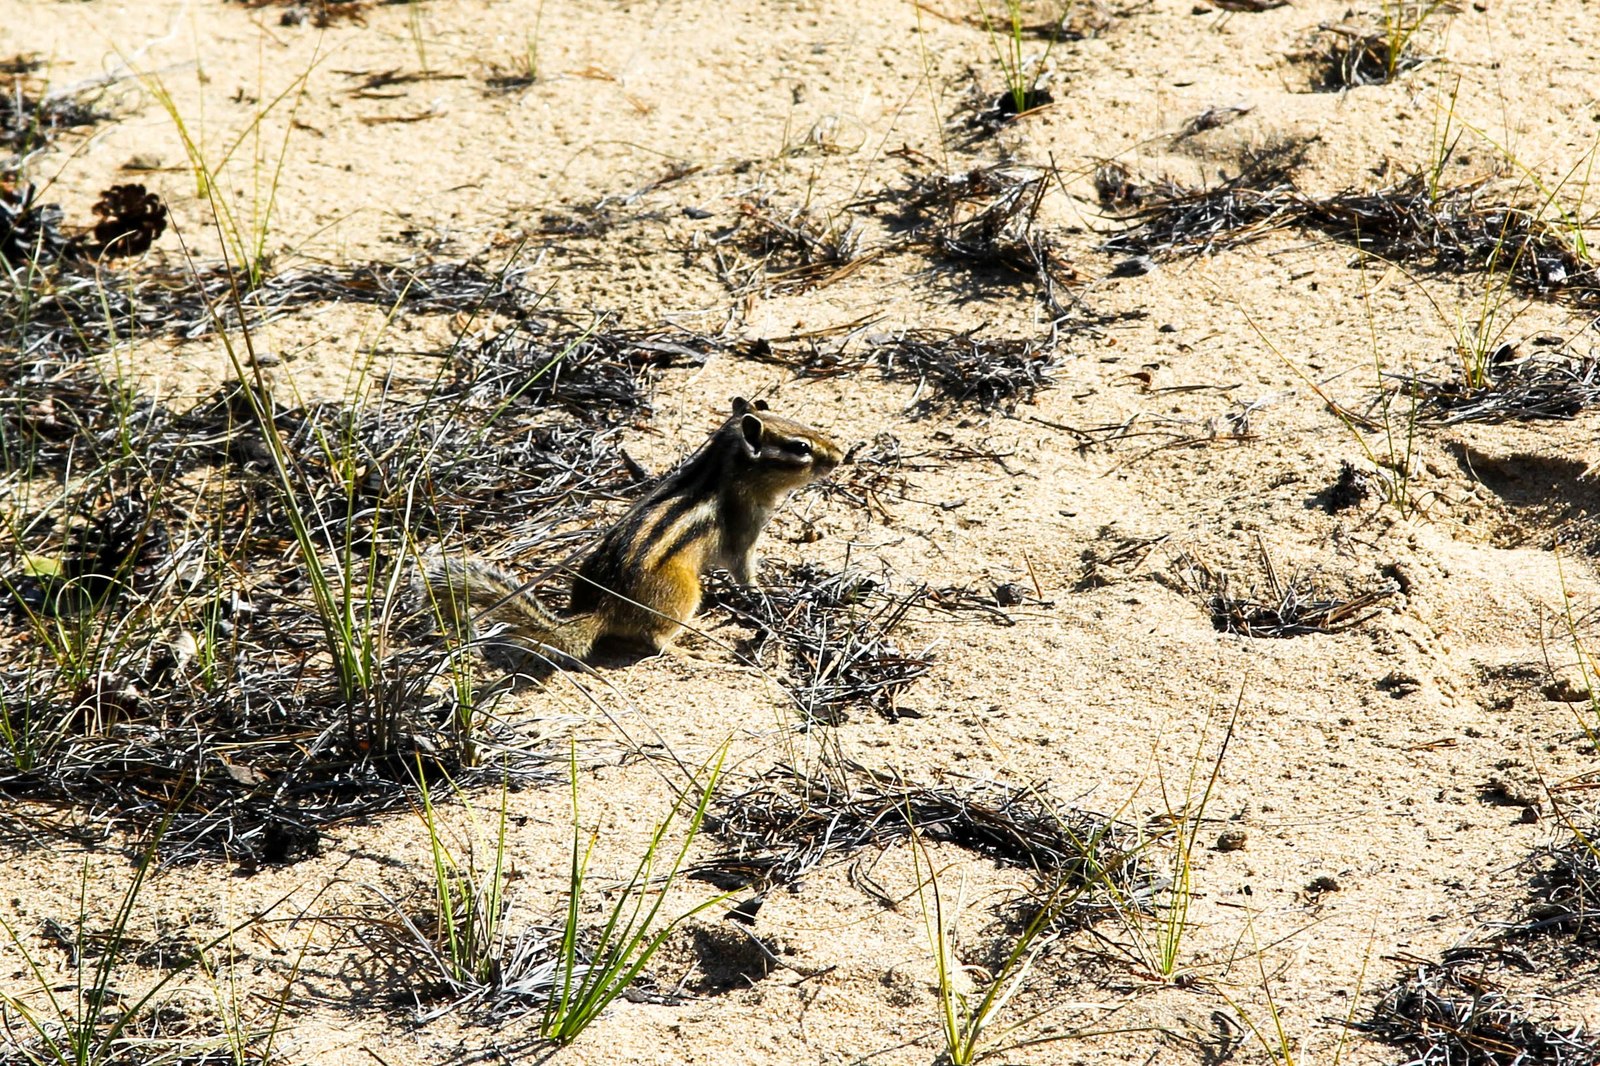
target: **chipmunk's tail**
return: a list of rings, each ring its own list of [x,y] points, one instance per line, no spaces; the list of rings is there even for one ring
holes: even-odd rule
[[[567,659],[581,661],[589,656],[600,633],[600,620],[594,613],[562,618],[549,611],[519,580],[482,561],[467,557],[450,558],[440,553],[432,553],[421,562],[417,576],[418,588],[438,617],[445,632],[473,639],[490,660],[502,660],[516,672],[539,674]]]

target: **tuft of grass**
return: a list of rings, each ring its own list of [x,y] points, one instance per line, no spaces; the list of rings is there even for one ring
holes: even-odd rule
[[[1218,782],[1243,704],[1242,688],[1208,769],[1205,754],[1217,713],[1208,713],[1191,757],[1182,795],[1175,800],[1163,775],[1159,779],[1163,810],[1163,835],[1172,837],[1165,871],[1148,906],[1143,900],[1127,895],[1117,883],[1108,879],[1102,882],[1115,904],[1121,923],[1132,943],[1125,948],[1150,977],[1171,983],[1186,977],[1182,948],[1191,927],[1190,909],[1195,897],[1195,853],[1206,811]]]
[[[545,0],[539,0],[532,29],[525,39],[522,61],[522,73],[530,83],[538,80],[541,68],[539,54]]]
[[[419,961],[432,978],[417,990],[418,1001],[443,998],[445,1004],[418,1017],[424,1023],[470,1004],[489,1006],[549,1001],[556,975],[552,930],[536,925],[511,936],[506,922],[510,911],[509,886],[516,876],[507,847],[509,772],[502,775],[495,821],[486,832],[473,817],[465,847],[454,847],[448,842],[427,776],[434,771],[420,759],[416,761],[420,806],[415,810],[428,836],[428,854],[431,878],[427,913],[378,893],[395,916],[396,924],[385,928],[396,938],[391,945],[397,956]],[[452,791],[467,807],[460,783],[447,778]]]
[[[335,526],[304,500],[308,480],[279,428],[273,391],[255,356],[249,330],[242,333],[245,353],[224,333],[224,348],[240,382],[239,391],[262,442],[273,473],[273,486],[278,494],[312,594],[315,610],[333,666],[340,700],[350,710],[370,706],[375,712],[367,726],[368,736],[357,736],[359,715],[348,715],[352,746],[365,745],[384,753],[392,750],[395,708],[373,705],[381,696],[379,671],[385,641],[382,624],[401,582],[400,567],[391,566],[386,580],[374,572],[365,583],[358,577],[358,562],[377,562],[378,538],[367,542],[367,558],[362,560],[357,514],[363,509],[355,489],[363,471],[347,437],[337,445],[324,439],[323,443],[346,494],[345,521]]]
[[[1189,912],[1194,898],[1194,852],[1207,806],[1214,792],[1242,705],[1243,691],[1233,711],[1202,790],[1196,798],[1195,791],[1210,726],[1209,715],[1192,759],[1181,803],[1175,806],[1162,778],[1162,795],[1167,821],[1173,828],[1170,880],[1166,891],[1157,894],[1153,960],[1156,973],[1170,981],[1179,974],[1182,944],[1190,926]]]
[[[1239,174],[1211,187],[1195,188],[1170,180],[1138,181],[1122,166],[1108,163],[1097,172],[1096,183],[1102,204],[1120,215],[1127,226],[1100,245],[1103,251],[1158,256],[1209,254],[1239,247],[1285,228],[1297,228],[1350,244],[1388,264],[1410,265],[1431,273],[1458,274],[1505,273],[1508,291],[1588,305],[1600,298],[1600,276],[1576,219],[1584,199],[1569,207],[1560,200],[1561,189],[1593,164],[1600,141],[1553,188],[1528,171],[1512,189],[1486,178],[1446,187],[1438,176],[1445,147],[1437,147],[1434,164],[1409,173],[1393,184],[1370,190],[1346,190],[1324,198],[1306,194],[1296,186],[1294,175],[1308,142],[1290,143],[1245,159]],[[1588,175],[1579,184],[1586,195]]]
[[[545,4],[545,0],[539,0],[535,12],[532,29],[525,35],[522,51],[513,56],[509,70],[496,64],[486,80],[486,86],[490,91],[502,93],[513,93],[530,87],[540,80],[541,70],[540,53],[541,31]]]
[[[1092,880],[1074,884],[1060,877],[1006,948],[1003,958],[992,970],[960,962],[957,949],[957,927],[964,908],[964,880],[955,900],[948,904],[941,883],[942,874],[935,866],[915,822],[915,814],[906,811],[919,904],[935,966],[935,985],[946,1061],[952,1066],[967,1066],[1000,1049],[994,1044],[1032,1019],[1025,1018],[1000,1027],[1001,1018],[1016,995],[1023,990],[1034,963],[1060,936],[1058,920],[1080,896],[1094,888]]]
[[[74,712],[50,696],[56,678],[47,674],[35,663],[29,663],[19,691],[0,691],[0,739],[3,743],[6,762],[16,774],[28,774],[49,763],[58,749],[69,738]]]
[[[1446,0],[1384,0],[1376,16],[1361,20],[1322,25],[1321,30],[1330,38],[1320,58],[1325,67],[1318,88],[1324,91],[1340,91],[1365,86],[1389,84],[1401,74],[1421,66],[1431,58],[1417,51],[1417,41],[1424,28],[1438,16],[1456,14],[1458,9]]]
[[[1582,222],[1595,158],[1600,152],[1600,138],[1553,184],[1521,161],[1512,150],[1456,117],[1459,78],[1436,122],[1435,162],[1431,170],[1430,190],[1436,198],[1440,196],[1438,176],[1465,132],[1474,132],[1519,176],[1508,201],[1525,206],[1488,213],[1479,242],[1484,274],[1481,292],[1473,305],[1462,304],[1453,321],[1463,394],[1495,389],[1498,364],[1505,361],[1510,329],[1531,306],[1531,298],[1516,299],[1518,289],[1542,294],[1575,284],[1581,298],[1593,299],[1595,267]],[[1563,194],[1574,183],[1578,188],[1576,203],[1567,204]]]
[[[1414,52],[1414,43],[1425,26],[1438,15],[1455,15],[1459,10],[1454,3],[1442,0],[1383,0],[1379,17],[1383,47],[1382,56],[1385,82],[1392,81],[1402,69],[1420,64],[1424,60]]]
[[[853,707],[869,708],[893,721],[910,712],[900,706],[900,696],[933,663],[930,649],[914,652],[902,649],[894,637],[911,609],[926,599],[926,588],[903,591],[853,568],[831,573],[809,564],[769,566],[761,586],[712,586],[712,597],[757,633],[748,651],[751,661],[759,664],[769,647],[781,647],[788,655],[788,675],[780,678],[808,719],[835,723],[845,720]]]
[[[1568,935],[1585,947],[1600,941],[1596,931],[1600,926],[1600,814],[1593,803],[1585,800],[1595,786],[1595,773],[1592,769],[1573,780],[1553,784],[1540,779],[1564,835],[1546,848],[1548,862],[1533,876],[1533,899],[1523,924],[1512,927],[1509,934],[1521,940],[1554,934]],[[1585,699],[1580,703],[1569,703],[1578,725],[1592,748],[1600,744],[1600,670],[1581,632],[1573,593],[1567,586],[1561,551],[1555,554],[1560,592],[1560,620],[1573,655],[1568,667],[1575,668]],[[1556,671],[1546,650],[1546,664],[1554,676]]]
[[[573,834],[566,907],[556,962],[555,984],[541,1021],[541,1036],[560,1046],[571,1043],[632,983],[672,932],[685,921],[729,898],[730,893],[720,894],[663,923],[660,913],[706,816],[727,751],[726,744],[706,760],[679,793],[666,817],[659,823],[628,881],[618,888],[603,925],[591,935],[586,935],[580,919],[588,899],[587,878],[598,830],[585,837],[582,826],[575,744],[571,755],[572,819]],[[666,841],[670,831],[682,821],[682,840],[674,853]]]
[[[1055,169],[1005,163],[913,177],[907,186],[891,187],[863,202],[891,204],[893,223],[904,230],[906,241],[965,271],[970,279],[987,284],[1032,277],[1039,283],[1041,297],[1054,318],[1067,314],[1082,304],[1070,291],[1079,280],[1060,239],[1040,222],[1040,211],[1051,182],[1060,178]]]
[[[182,143],[196,184],[196,194],[210,206],[215,225],[233,264],[241,271],[246,290],[258,289],[266,279],[269,262],[268,246],[298,109],[307,95],[310,77],[320,62],[320,55],[314,55],[310,64],[272,96],[216,154],[207,149],[203,131],[193,127],[158,74],[144,74],[140,80],[169,117]],[[242,150],[247,151],[252,164],[248,203],[237,203],[223,192],[226,177],[231,182],[230,166]],[[281,136],[272,154],[265,143],[267,119],[286,104]]]
[[[422,819],[429,838],[435,918],[433,933],[434,956],[447,984],[464,992],[499,984],[506,947],[503,921],[507,908],[506,844],[508,783],[502,778],[497,822],[491,835],[492,861],[480,866],[472,841],[461,858],[444,842],[423,764],[418,760],[417,767]]]
[[[1005,0],[1005,18],[998,28],[985,2],[979,0],[980,14],[1005,87],[1000,109],[1015,117],[1047,101],[1041,87],[1047,70],[1046,65],[1050,49],[1054,44],[1054,36],[1043,56],[1036,61],[1026,59],[1022,51],[1027,32],[1022,0]]]
[[[0,522],[9,544],[1,558],[0,593],[29,636],[14,649],[22,684],[0,686],[0,764],[24,775],[49,765],[76,736],[101,733],[127,714],[129,685],[149,660],[159,621],[135,589],[165,548],[167,532],[159,516],[161,486],[152,485],[149,494],[128,457],[131,413],[127,390],[109,381],[101,393],[109,407],[102,437],[83,451],[81,476],[76,486],[39,490],[48,480],[33,442],[21,437],[7,442],[0,474],[14,495]]]
[[[1490,388],[1494,385],[1497,357],[1506,350],[1509,330],[1532,304],[1524,300],[1520,308],[1508,310],[1511,302],[1510,285],[1513,274],[1509,271],[1497,272],[1499,257],[1491,257],[1475,314],[1470,314],[1464,304],[1457,315],[1454,330],[1462,391],[1469,394]]]
[[[883,249],[865,248],[862,226],[843,211],[817,206],[808,201],[793,207],[776,209],[759,198],[739,204],[739,223],[726,236],[696,241],[705,247],[711,268],[734,295],[743,296],[758,292],[764,295],[799,293],[821,288],[843,279],[883,254]]]
[[[1313,379],[1279,349],[1247,312],[1242,312],[1247,324],[1267,348],[1297,376],[1320,399],[1343,426],[1368,463],[1372,482],[1381,487],[1385,502],[1394,506],[1402,518],[1425,513],[1425,497],[1415,492],[1412,480],[1418,470],[1417,454],[1422,396],[1416,388],[1393,389],[1390,385],[1390,373],[1376,325],[1366,267],[1366,255],[1360,257],[1363,306],[1366,312],[1374,387],[1374,414],[1355,412],[1336,401]],[[1376,445],[1367,439],[1367,432],[1379,435]]]
[[[1485,267],[1481,294],[1475,314],[1469,314],[1468,304],[1463,303],[1455,318],[1456,353],[1460,362],[1462,386],[1468,392],[1486,388],[1490,383],[1493,356],[1500,348],[1508,330],[1522,311],[1508,315],[1504,312],[1511,298],[1510,287],[1518,265],[1515,261],[1527,248],[1526,242],[1512,249],[1512,263],[1504,262],[1512,215],[1506,211],[1499,236],[1492,249]],[[1459,75],[1450,91],[1447,107],[1441,100],[1434,110],[1433,161],[1427,172],[1429,194],[1436,202],[1440,196],[1442,173],[1465,131],[1456,119],[1460,82]],[[1523,312],[1530,305],[1524,301]]]
[[[65,985],[56,981],[16,928],[1,918],[0,924],[38,993],[30,1002],[0,990],[0,1007],[8,1020],[0,1057],[31,1066],[102,1066],[129,1061],[152,1061],[153,1042],[142,1032],[158,1022],[160,995],[179,976],[199,964],[209,952],[278,906],[273,904],[164,966],[165,973],[135,998],[122,996],[116,988],[126,976],[124,964],[135,945],[129,930],[138,902],[153,870],[158,867],[158,850],[171,818],[163,820],[135,861],[134,874],[104,930],[91,929],[89,902],[90,863],[86,858],[80,877],[77,916],[68,941],[71,972]],[[19,1041],[14,1034],[13,1023],[26,1035]]]

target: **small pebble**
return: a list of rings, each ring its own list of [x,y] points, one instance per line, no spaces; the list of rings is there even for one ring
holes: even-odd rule
[[[1217,841],[1216,847],[1217,851],[1228,852],[1241,850],[1246,846],[1247,834],[1244,829],[1232,829],[1222,832]]]
[[[1001,607],[1015,606],[1024,602],[1026,598],[1026,592],[1020,585],[1014,582],[998,585],[994,590],[993,594],[996,601]]]

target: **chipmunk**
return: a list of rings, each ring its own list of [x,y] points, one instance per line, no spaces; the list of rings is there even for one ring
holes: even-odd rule
[[[844,457],[838,444],[815,428],[768,413],[765,402],[734,398],[731,417],[687,461],[663,478],[608,531],[575,573],[568,612],[559,616],[547,609],[519,581],[479,561],[431,556],[423,565],[418,580],[446,624],[469,632],[503,624],[497,646],[520,672],[538,672],[557,658],[584,661],[602,638],[616,638],[663,652],[699,608],[703,594],[702,576],[724,566],[741,585],[752,583],[755,542],[774,510],[791,491],[831,472]]]

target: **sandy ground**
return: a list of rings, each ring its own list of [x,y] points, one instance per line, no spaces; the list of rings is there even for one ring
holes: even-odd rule
[[[1428,958],[1522,912],[1528,860],[1560,827],[1485,798],[1491,780],[1508,781],[1549,812],[1540,787],[1592,768],[1579,723],[1589,704],[1548,700],[1549,668],[1571,662],[1563,605],[1582,617],[1600,595],[1591,555],[1552,546],[1589,519],[1596,420],[1422,429],[1415,443],[1412,514],[1374,498],[1331,515],[1315,499],[1380,436],[1348,431],[1306,382],[1357,408],[1374,393],[1374,367],[1449,375],[1459,317],[1480,313],[1483,282],[1358,263],[1350,247],[1288,231],[1241,250],[1114,278],[1091,178],[1100,159],[1198,184],[1238,170],[1244,151],[1313,135],[1301,186],[1321,194],[1429,165],[1454,93],[1453,181],[1504,171],[1580,204],[1600,116],[1585,0],[1488,0],[1429,22],[1422,49],[1439,58],[1389,85],[1319,94],[1300,52],[1347,4],[1301,0],[1264,12],[1226,12],[1190,0],[1078,5],[1104,28],[1050,48],[1055,105],[982,137],[964,125],[970,98],[1000,91],[999,69],[975,8],[952,2],[563,2],[447,0],[366,9],[362,22],[280,24],[281,9],[204,0],[9,0],[0,51],[42,54],[53,87],[112,73],[116,119],[32,162],[70,217],[85,217],[99,189],[133,175],[162,193],[187,248],[212,256],[220,245],[156,80],[207,153],[227,151],[263,106],[287,90],[224,172],[228,196],[245,217],[274,173],[273,262],[393,260],[430,245],[500,263],[516,252],[551,309],[763,339],[873,320],[873,331],[931,327],[1040,338],[1051,318],[1031,282],[977,279],[899,248],[810,293],[732,294],[711,269],[711,244],[749,202],[781,212],[807,202],[826,217],[903,180],[915,157],[949,173],[1002,159],[1059,170],[1043,209],[1102,325],[1062,332],[1056,386],[1012,412],[920,412],[915,385],[861,375],[810,380],[779,366],[729,358],[662,375],[649,422],[625,428],[628,453],[658,471],[699,443],[735,393],[754,394],[854,445],[892,432],[908,453],[967,447],[999,458],[929,463],[879,512],[811,492],[778,514],[763,543],[769,558],[862,566],[908,584],[1037,587],[1044,604],[1013,608],[1009,627],[976,615],[913,614],[899,639],[936,663],[901,701],[921,714],[892,723],[871,714],[796,735],[779,686],[720,664],[717,645],[690,638],[709,661],[651,660],[608,673],[596,704],[567,678],[518,694],[501,709],[529,734],[577,735],[597,756],[582,778],[586,821],[600,827],[596,880],[622,877],[670,798],[654,765],[613,754],[646,740],[698,761],[730,738],[730,781],[826,749],[924,783],[997,778],[1142,824],[1181,804],[1193,770],[1208,774],[1230,712],[1240,710],[1194,851],[1194,899],[1177,982],[1158,981],[1122,923],[1065,940],[1042,959],[995,1032],[1014,1062],[1200,1062],[1220,1010],[1270,1034],[1273,1003],[1298,1061],[1393,1062],[1401,1052],[1342,1029],[1403,971],[1394,957]],[[792,968],[717,983],[739,943],[713,910],[671,943],[654,969],[658,986],[713,987],[678,1004],[620,1002],[552,1063],[928,1063],[940,1050],[933,966],[909,847],[891,848],[871,869],[891,908],[835,864],[771,895],[754,926]],[[383,901],[428,891],[423,824],[404,813],[330,831],[319,858],[242,877],[224,864],[161,870],[142,895],[136,929],[217,932],[273,901],[284,901],[233,939],[245,988],[269,999],[290,985],[276,1059],[296,1063],[518,1062],[539,1052],[536,1019],[483,1021],[469,1011],[417,1025],[416,974],[392,969],[362,927],[389,921]],[[266,327],[278,378],[306,397],[341,397],[363,357],[399,367],[452,338],[449,320],[332,305],[300,311]],[[1263,547],[1278,569],[1348,593],[1399,580],[1404,589],[1355,629],[1280,641],[1222,634],[1181,574],[1185,558],[1259,587]],[[74,917],[86,868],[90,914],[109,912],[131,873],[116,839],[86,851],[53,842],[21,850],[0,869],[0,913],[41,957],[54,958],[39,923]],[[510,795],[514,921],[548,920],[561,905],[570,826],[560,784]],[[978,962],[998,933],[993,909],[1027,878],[948,845],[932,849],[946,892],[965,884],[960,945]],[[228,374],[217,341],[142,341],[120,356],[151,393],[199,396]],[[1567,1025],[1600,1025],[1600,987],[1581,969],[1529,978]],[[1555,302],[1511,297],[1511,337],[1585,337],[1589,317]],[[1085,447],[1066,427],[1114,426],[1134,416],[1174,433]],[[1087,588],[1085,559],[1110,555],[1125,538],[1164,538]],[[615,223],[595,237],[553,231],[605,197]],[[1175,139],[1192,115],[1234,104],[1251,110],[1223,128]],[[484,90],[533,50],[539,78],[513,93]],[[36,985],[8,944],[0,986],[25,996]],[[1216,437],[1208,427],[1249,406],[1249,438]],[[714,890],[694,881],[675,887],[669,909],[690,907]],[[181,994],[202,1014],[218,986],[195,980]],[[499,796],[472,794],[480,834]],[[429,77],[363,91],[383,71]],[[1225,828],[1246,832],[1241,851],[1211,846]],[[1247,1033],[1239,1057],[1268,1057]],[[445,818],[470,838],[464,807]]]

